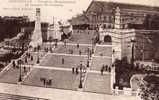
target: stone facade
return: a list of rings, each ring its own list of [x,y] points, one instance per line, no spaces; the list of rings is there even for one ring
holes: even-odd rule
[[[151,37],[156,37],[155,33],[156,34],[158,34],[159,24],[159,18],[156,17],[159,16],[159,7],[152,7],[143,5],[139,5],[125,4],[112,2],[96,1],[92,1],[92,2],[89,6],[86,12],[86,14],[89,20],[89,24],[92,29],[100,28],[99,29],[99,33],[100,41],[104,42],[108,42],[104,39],[106,39],[106,37],[110,36],[113,47],[114,53],[114,57],[120,59],[124,57],[127,57],[129,61],[131,61],[132,55],[132,45],[134,45],[134,56],[135,60],[149,60],[153,59],[156,51],[154,45],[156,46],[159,44],[154,44],[155,40]],[[134,40],[137,41],[133,44],[130,40]],[[151,40],[154,42],[150,43],[147,42]]]
[[[89,24],[90,28],[94,29],[99,26],[101,26],[105,29],[112,29],[116,28],[125,29],[158,29],[159,27],[159,7],[154,7],[143,5],[123,4],[125,3],[110,2],[100,1],[93,0],[86,11],[85,16],[87,17],[88,21],[87,23]]]

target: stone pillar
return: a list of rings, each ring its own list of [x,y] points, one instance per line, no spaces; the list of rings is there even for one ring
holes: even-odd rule
[[[120,8],[118,7],[116,8],[115,17],[115,27],[113,28],[118,29],[120,29],[121,28],[120,23],[121,25],[120,21],[121,17],[120,19]]]
[[[41,44],[42,44],[42,37],[41,26],[40,13],[40,8],[36,8],[36,16],[35,27],[32,35],[30,44],[32,47],[36,47]]]
[[[110,83],[111,81],[110,85],[112,92],[114,90],[113,85],[114,87],[115,79],[115,67],[111,67],[111,75],[110,73],[111,77],[111,79]]]

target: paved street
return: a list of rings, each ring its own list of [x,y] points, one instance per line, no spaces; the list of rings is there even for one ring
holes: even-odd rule
[[[65,90],[57,89],[47,88],[39,87],[27,86],[14,84],[0,83],[0,93],[4,93],[16,95],[20,95],[32,97],[44,98],[52,100],[142,100],[138,97],[128,96],[121,95],[123,96],[117,96],[104,94],[100,94],[84,92],[77,91]]]

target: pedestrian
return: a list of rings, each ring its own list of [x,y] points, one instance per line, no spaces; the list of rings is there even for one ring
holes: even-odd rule
[[[40,63],[40,58],[38,56],[37,60],[37,64]]]
[[[101,71],[101,75],[103,75],[104,68],[102,66]]]
[[[80,51],[82,50],[79,50],[79,54],[80,56],[82,52]]]
[[[57,42],[55,42],[55,49],[57,46]]]
[[[13,63],[13,68],[17,67],[16,66],[15,61],[13,61],[12,65]]]
[[[51,86],[52,84],[52,80],[50,78],[48,84],[49,85]]]
[[[103,71],[105,71],[105,65],[104,64],[102,65]]]
[[[76,73],[78,76],[79,71],[78,73],[78,68],[76,68]]]
[[[82,65],[80,65],[80,71],[82,71]]]
[[[77,43],[77,48],[79,48],[79,43]]]
[[[44,77],[43,82],[44,87],[46,83],[46,79]]]
[[[29,59],[31,55],[30,54],[29,52],[28,55]]]
[[[33,56],[31,56],[31,61],[33,61]]]
[[[71,54],[73,54],[73,50],[71,48]]]
[[[89,60],[87,60],[87,66],[89,69]]]
[[[92,54],[94,54],[94,49],[92,47]]]
[[[64,58],[62,58],[62,64],[64,64]]]
[[[72,74],[74,74],[75,68],[73,66],[72,70]]]
[[[105,68],[106,71],[108,71],[108,65],[106,65]]]
[[[26,67],[24,65],[24,74],[26,71]]]

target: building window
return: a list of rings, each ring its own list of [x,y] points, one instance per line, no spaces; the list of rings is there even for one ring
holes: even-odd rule
[[[106,16],[104,16],[104,22],[106,22]]]

